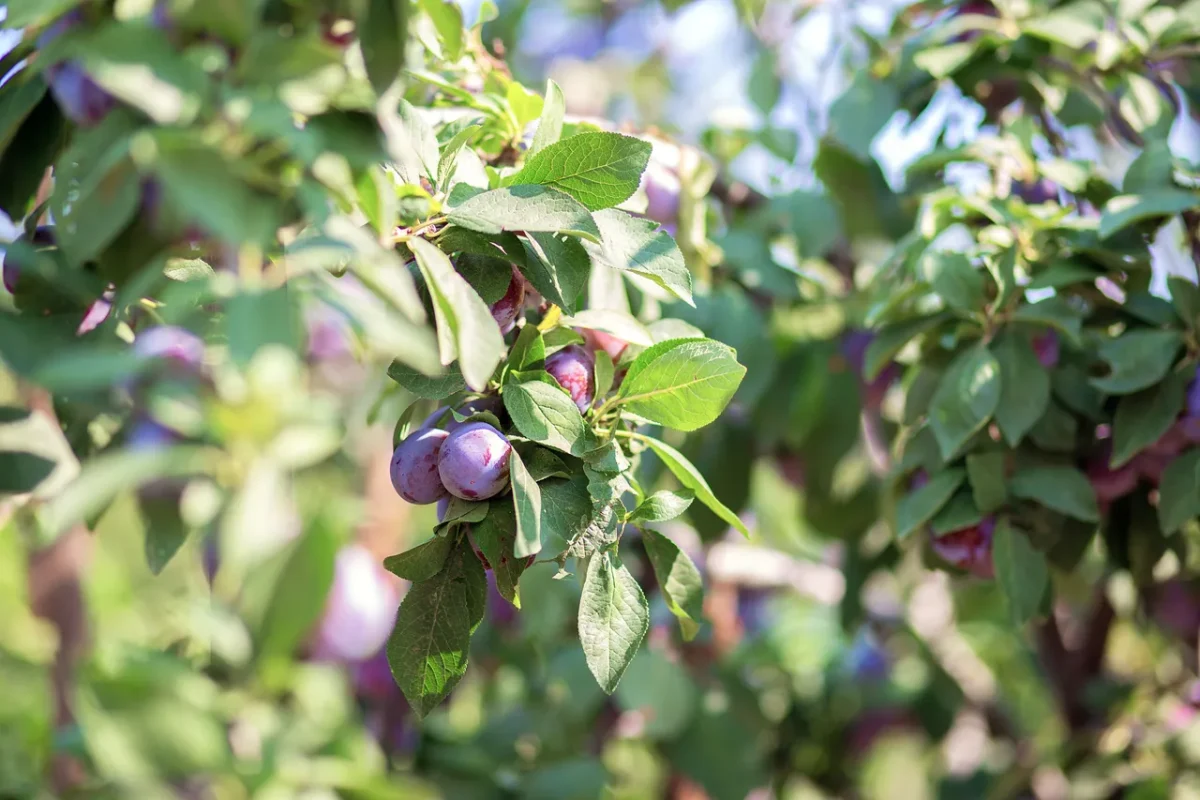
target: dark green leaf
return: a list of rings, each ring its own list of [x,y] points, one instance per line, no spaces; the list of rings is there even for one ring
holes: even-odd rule
[[[1073,342],[1079,341],[1081,329],[1081,313],[1060,296],[1055,296],[1030,304],[1022,304],[1012,315],[1012,321],[1031,323],[1052,327],[1063,333]]]
[[[931,401],[929,412],[930,424],[944,459],[949,459],[977,432],[990,420],[999,403],[1001,392],[1000,366],[995,357],[981,344],[964,351],[956,357],[943,377]]]
[[[0,495],[30,493],[54,471],[56,463],[35,454],[26,452],[0,451]]]
[[[690,489],[676,492],[664,490],[654,493],[641,502],[630,515],[627,521],[631,523],[646,522],[661,522],[674,519],[684,513],[696,497]]]
[[[1050,377],[1039,361],[1028,339],[1012,331],[1005,331],[993,344],[991,349],[1000,368],[1000,399],[995,411],[996,422],[1009,445],[1015,447],[1043,416],[1051,395]]]
[[[951,498],[938,512],[930,522],[930,532],[936,537],[955,531],[961,530],[978,525],[984,519],[984,515],[974,502],[971,492],[965,489],[960,489]]]
[[[599,242],[600,232],[588,209],[568,195],[545,186],[535,185],[518,185],[489,191],[476,195],[449,212],[448,218],[451,223],[483,234],[496,234],[507,231],[567,233]]]
[[[530,233],[520,239],[526,254],[521,264],[521,271],[539,293],[569,314],[575,312],[579,298],[587,284],[591,261],[587,251],[579,240],[562,234],[546,233]]]
[[[708,483],[691,462],[675,449],[658,440],[647,437],[639,437],[659,458],[685,488],[691,490],[697,499],[723,520],[731,525],[745,536],[749,537],[749,530],[737,515],[717,499]]]
[[[933,315],[894,323],[884,326],[873,338],[867,348],[864,358],[863,377],[868,380],[873,380],[880,372],[911,340],[948,319],[947,315]]]
[[[950,307],[960,312],[973,313],[981,312],[986,302],[984,274],[972,264],[964,254],[955,252],[938,252],[930,251],[920,260],[920,270],[922,277],[944,301]]]
[[[997,523],[993,536],[992,555],[997,581],[1004,595],[1014,622],[1020,625],[1037,616],[1049,584],[1049,571],[1045,556],[1033,547],[1028,536],[1024,532],[1017,530],[1004,518]]]
[[[1009,480],[1009,490],[1016,497],[1036,501],[1050,509],[1086,522],[1097,522],[1100,518],[1095,492],[1087,478],[1080,470],[1069,466],[1040,466],[1021,468]]]
[[[409,0],[363,0],[357,26],[363,59],[370,82],[378,94],[384,94],[399,77],[405,64],[405,46],[408,41],[408,22]]]
[[[1005,453],[997,451],[969,454],[966,459],[966,468],[976,506],[985,513],[990,513],[1002,507],[1007,497],[1007,489],[1005,475]]]
[[[1164,534],[1171,534],[1178,530],[1188,521],[1200,515],[1200,448],[1187,451],[1175,459],[1163,472],[1159,486],[1158,514],[1160,527]]]
[[[386,557],[383,563],[386,569],[402,579],[414,582],[425,581],[437,575],[442,569],[454,545],[453,537],[436,535],[427,541],[402,553]]]
[[[339,542],[337,529],[323,518],[319,517],[309,523],[301,538],[295,544],[287,560],[263,618],[260,637],[260,651],[264,656],[280,658],[290,657],[321,614],[334,577],[334,564]]]
[[[139,499],[139,505],[145,529],[144,549],[148,566],[153,574],[160,574],[186,540],[189,532],[180,512],[179,497],[172,494],[161,496],[144,496]]]
[[[1126,463],[1142,450],[1158,441],[1173,425],[1183,406],[1188,377],[1180,373],[1174,373],[1155,386],[1120,398],[1114,417],[1112,429],[1113,447],[1110,465],[1114,469]]]
[[[906,538],[931,520],[951,498],[966,479],[966,472],[962,469],[954,468],[935,473],[924,485],[901,498],[896,507],[896,535],[898,539]]]
[[[456,363],[449,366],[444,375],[433,377],[428,376],[398,361],[394,361],[388,368],[388,376],[398,384],[419,397],[432,400],[441,400],[465,389],[466,384]]]
[[[1107,239],[1127,227],[1143,220],[1169,216],[1200,206],[1200,195],[1189,191],[1173,188],[1161,188],[1138,194],[1128,194],[1115,197],[1107,202],[1102,212],[1098,231],[1101,239]]]
[[[649,608],[641,588],[628,570],[609,553],[597,553],[589,562],[580,603],[578,622],[579,635],[589,668],[605,693],[612,694],[637,651],[649,628]]]
[[[1164,330],[1134,330],[1104,341],[1098,348],[1098,355],[1110,365],[1110,373],[1107,377],[1091,379],[1091,385],[1109,394],[1127,394],[1153,386],[1163,379],[1175,361],[1181,342],[1180,333]]]
[[[574,402],[559,386],[540,379],[523,380],[518,378],[510,378],[505,381],[502,397],[506,408],[516,427],[523,436],[552,448],[575,455],[581,455],[591,448],[592,438],[590,432]]]
[[[698,631],[703,612],[703,581],[697,568],[688,555],[681,550],[672,540],[652,529],[644,529],[642,535],[646,551],[667,606],[678,619],[685,640],[691,641]]]
[[[542,497],[538,485],[519,455],[514,449],[510,455],[510,470],[514,507],[516,515],[516,538],[514,550],[515,556],[522,559],[539,553],[542,547],[541,522]]]
[[[521,606],[519,587],[520,578],[526,568],[526,558],[514,554],[514,547],[519,536],[518,529],[520,523],[512,506],[507,503],[494,503],[487,516],[471,528],[470,535],[486,559],[495,578],[497,589],[504,598],[517,607]]]
[[[875,137],[896,111],[899,99],[896,90],[891,82],[878,79],[865,70],[857,72],[850,86],[846,88],[829,109],[829,133],[851,153],[865,161],[871,158],[870,148]]]

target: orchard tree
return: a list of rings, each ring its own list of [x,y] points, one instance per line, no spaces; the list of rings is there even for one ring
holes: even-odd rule
[[[443,0],[284,2],[24,0],[8,3],[6,25],[22,31],[0,86],[0,207],[21,230],[4,252],[0,350],[0,544],[5,554],[0,675],[18,702],[0,714],[1,793],[35,797],[41,788],[117,796],[329,795],[375,797],[744,797],[757,788],[838,797],[895,791],[894,774],[935,786],[939,796],[1044,796],[1065,782],[1162,797],[1197,761],[1183,734],[1195,700],[1180,689],[1195,677],[1200,598],[1192,584],[1200,507],[1200,300],[1195,273],[1166,275],[1155,252],[1174,248],[1200,266],[1200,174],[1167,141],[1186,119],[1199,77],[1200,17],[1196,2],[920,2],[900,11],[886,36],[842,24],[845,88],[802,134],[778,123],[788,99],[783,32],[813,9],[738,3],[753,62],[746,89],[762,120],[704,129],[700,149],[567,111],[566,84],[522,85],[502,60],[525,13],[484,4],[476,24]],[[352,443],[391,428],[390,487],[429,529],[386,558],[351,537],[363,517]],[[984,120],[968,142],[937,141],[890,181],[877,157],[884,129],[950,95]],[[780,172],[804,170],[807,188],[748,187],[735,167],[754,154]],[[1111,768],[1114,740],[1127,742],[1143,772]],[[1104,169],[1099,151],[1126,154],[1126,169]],[[749,534],[785,553],[735,543]]]

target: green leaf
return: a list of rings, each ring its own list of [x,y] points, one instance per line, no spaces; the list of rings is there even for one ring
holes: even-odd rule
[[[419,397],[432,400],[440,400],[466,389],[466,384],[457,364],[450,365],[443,375],[431,377],[423,374],[409,366],[395,360],[389,367],[387,373],[390,378],[406,389]]]
[[[1200,326],[1200,287],[1188,280],[1177,276],[1168,276],[1167,281],[1171,296],[1171,302],[1179,317],[1190,329],[1195,330]]]
[[[917,318],[889,324],[880,329],[868,345],[864,358],[863,377],[868,380],[873,380],[911,340],[948,319],[948,315],[939,315]]]
[[[1101,239],[1107,239],[1129,226],[1146,219],[1169,216],[1200,206],[1200,197],[1197,193],[1175,188],[1161,188],[1137,194],[1126,194],[1111,198],[1105,205],[1101,215],[1098,232]]]
[[[436,186],[447,190],[454,175],[459,155],[463,148],[468,146],[468,142],[483,130],[481,125],[469,125],[459,131],[441,148],[442,152],[438,165]],[[432,0],[440,4],[442,0]]]
[[[462,56],[464,43],[463,13],[458,6],[445,0],[420,0],[420,6],[432,21],[442,46],[445,59],[450,62],[458,61]]]
[[[860,70],[855,75],[851,83],[829,108],[828,133],[843,145],[847,151],[864,161],[871,159],[871,145],[875,137],[897,110],[899,98],[892,82],[878,79],[865,70]]]
[[[543,98],[535,92],[528,89],[516,81],[511,81],[508,85],[505,92],[505,98],[516,120],[518,128],[522,130],[541,114],[544,104]]]
[[[519,587],[520,578],[526,568],[526,559],[514,552],[519,535],[518,530],[520,523],[514,508],[507,503],[494,503],[486,517],[470,528],[470,535],[488,562],[496,582],[497,589],[504,598],[517,607],[521,606]]]
[[[1047,267],[1038,271],[1026,288],[1031,290],[1051,288],[1055,289],[1082,283],[1093,283],[1100,275],[1096,268],[1071,260],[1055,261]]]
[[[642,535],[646,552],[660,587],[663,598],[671,612],[677,617],[685,640],[690,642],[698,632],[703,613],[703,581],[698,569],[688,555],[681,550],[671,539],[652,529],[644,529]]]
[[[682,254],[674,240],[656,224],[615,209],[607,209],[596,213],[594,217],[601,234],[601,244],[586,243],[585,247],[594,262],[619,271],[628,271],[645,277],[690,305],[695,305],[692,296],[692,276],[688,270]]]
[[[407,30],[409,5],[408,0],[364,0],[356,27],[359,37],[363,60],[368,77],[377,94],[383,95],[400,76],[405,64],[405,47],[409,39]]]
[[[230,242],[249,242],[266,245],[274,240],[282,216],[276,198],[253,187],[236,173],[233,165],[217,150],[179,138],[159,136],[154,169],[160,179],[167,199],[185,215],[194,220],[208,232]]]
[[[189,530],[181,516],[179,498],[172,495],[165,496],[144,496],[139,499],[139,508],[145,529],[144,550],[148,567],[153,574],[159,575],[187,539]]]
[[[29,452],[0,451],[0,496],[29,493],[50,476],[56,466],[55,462]]]
[[[80,4],[80,0],[10,0],[6,3],[7,11],[4,23],[5,27],[11,29],[20,28],[28,26],[39,26],[56,18]]]
[[[588,252],[578,239],[560,234],[548,233],[530,233],[520,238],[527,256],[523,261],[521,271],[537,291],[554,304],[559,306],[567,313],[574,313],[580,296],[587,285],[591,262]]]
[[[532,143],[527,153],[527,157],[531,157],[552,144],[558,142],[561,136],[565,111],[565,99],[561,89],[553,80],[547,80],[544,105]]]
[[[602,349],[596,351],[595,356],[594,376],[595,382],[595,396],[598,401],[606,397],[612,389],[615,375],[615,368],[612,359],[606,351]]]
[[[637,191],[642,173],[648,164],[652,146],[641,139],[612,132],[584,132],[548,145],[527,159],[522,170],[509,180],[510,185],[536,184],[551,187],[571,196],[592,211],[610,208],[628,200]]]
[[[649,607],[640,586],[624,565],[615,562],[612,553],[604,552],[592,557],[588,566],[579,607],[578,630],[588,666],[601,688],[608,694],[612,694],[637,651],[649,628]]]
[[[1011,319],[1015,322],[1031,323],[1043,326],[1050,326],[1063,333],[1073,342],[1079,341],[1082,326],[1081,313],[1060,296],[1055,296],[1034,303],[1022,304],[1013,314]]]
[[[896,507],[896,535],[898,539],[904,539],[930,521],[946,504],[966,479],[966,471],[957,467],[933,474],[924,485],[901,498]]]
[[[988,349],[982,343],[962,352],[954,360],[942,378],[932,398],[929,411],[930,423],[943,458],[948,460],[977,432],[984,427],[998,407],[1001,393],[1000,365]]]
[[[409,244],[432,295],[438,331],[439,349],[443,365],[449,365],[457,356],[463,378],[468,386],[477,391],[483,391],[506,351],[504,340],[487,306],[466,280],[455,271],[448,257],[433,245],[419,238],[412,240]]]
[[[1005,476],[1005,453],[998,451],[969,454],[966,458],[966,468],[975,504],[983,513],[991,513],[1002,507],[1007,498],[1007,488]]]
[[[428,580],[414,583],[401,603],[394,628],[387,645],[387,654],[393,677],[418,717],[423,718],[453,690],[466,671],[471,632],[483,616],[486,580],[482,566],[469,547],[460,544],[442,571]]]
[[[634,413],[665,426],[684,431],[692,431],[709,424],[721,414],[733,396],[746,372],[746,368],[737,362],[735,352],[727,346],[712,340],[676,339],[657,344],[644,351],[629,368],[617,394],[620,405]]]
[[[654,493],[641,502],[630,515],[627,521],[631,523],[642,522],[662,522],[677,518],[686,511],[696,497],[690,489],[676,492],[665,490]]]
[[[544,380],[513,377],[513,373],[509,373],[510,378],[505,381],[502,394],[505,406],[515,425],[523,436],[552,448],[575,455],[581,455],[593,447],[591,434],[577,407],[568,394],[557,385]]]
[[[1180,529],[1186,522],[1200,515],[1200,449],[1192,449],[1183,453],[1167,466],[1162,475],[1159,486],[1158,514],[1160,527],[1164,534],[1170,534]]]
[[[1142,450],[1158,441],[1172,426],[1183,407],[1188,380],[1186,375],[1175,373],[1167,377],[1163,382],[1145,390],[1120,397],[1114,417],[1112,431],[1113,447],[1110,465],[1114,469],[1126,463]]]
[[[913,57],[913,63],[937,79],[942,79],[950,76],[963,66],[977,53],[979,48],[977,42],[960,42],[951,44],[929,48],[916,53]]]
[[[1174,363],[1181,343],[1179,332],[1164,330],[1133,330],[1112,339],[1105,339],[1098,348],[1098,355],[1110,365],[1110,373],[1107,377],[1090,379],[1090,385],[1109,394],[1128,394],[1153,386],[1161,381]]]
[[[524,558],[539,553],[542,547],[541,520],[542,496],[537,484],[518,453],[514,449],[510,455],[510,469],[514,507],[516,515],[516,538],[514,552],[517,558]]]
[[[380,101],[380,123],[386,137],[388,150],[393,162],[391,166],[405,184],[419,185],[421,177],[425,177],[432,181],[438,177],[439,151],[436,135],[421,113],[407,101],[402,99],[397,102],[393,111],[387,112],[389,100],[385,99]]]
[[[1108,14],[1107,9],[1097,0],[1076,0],[1060,7],[1041,17],[1028,21],[1025,26],[1025,32],[1038,37],[1065,45],[1073,50],[1081,50],[1096,41],[1104,30]]]
[[[27,214],[47,168],[53,164],[68,141],[70,126],[60,111],[52,96],[45,94],[21,124],[13,139],[0,155],[0,210],[14,220],[19,220]]]
[[[986,303],[984,274],[973,266],[969,259],[961,253],[953,252],[934,252],[930,251],[921,259],[919,267],[922,277],[943,300],[948,306],[960,312],[975,313],[981,312]]]
[[[311,521],[289,555],[262,621],[259,648],[261,654],[268,657],[289,658],[321,614],[334,577],[334,564],[339,543],[338,531],[325,518],[319,517]]]
[[[1011,331],[1005,331],[993,344],[991,349],[1000,368],[1000,399],[995,411],[996,422],[1009,445],[1015,447],[1043,416],[1051,395],[1051,384],[1049,375],[1038,359],[1028,339]]]
[[[1038,616],[1046,591],[1049,587],[1049,569],[1044,554],[1033,548],[1027,534],[1014,528],[1005,518],[997,523],[993,536],[992,555],[996,577],[1014,621],[1018,626]]]
[[[392,235],[397,224],[398,216],[398,202],[392,177],[383,171],[381,167],[375,165],[362,172],[356,182],[355,187],[359,207],[370,223],[375,233],[384,236]]]
[[[1016,472],[1009,480],[1009,490],[1015,497],[1036,501],[1050,509],[1085,522],[1097,522],[1100,518],[1095,492],[1087,478],[1081,471],[1072,466],[1049,466],[1027,467]]]
[[[728,523],[749,539],[750,532],[740,518],[716,498],[707,482],[692,463],[679,452],[665,443],[649,437],[637,436],[638,440],[646,444],[681,483],[683,487],[692,491],[697,499],[723,520]]]
[[[384,559],[384,567],[399,578],[414,582],[425,581],[437,575],[442,569],[455,543],[450,536],[435,536],[427,541],[402,553],[390,556]]]
[[[631,344],[649,347],[656,342],[644,324],[626,312],[604,308],[592,308],[563,319],[562,325],[585,328],[609,333]]]
[[[11,80],[4,86],[0,88],[0,152],[4,152],[17,134],[26,119],[40,103],[47,93],[47,85],[40,75],[25,81]]]
[[[447,217],[451,223],[483,234],[496,234],[507,231],[565,233],[596,241],[600,240],[600,232],[588,209],[568,195],[549,187],[537,185],[519,185],[483,192],[472,197],[450,211]]]
[[[561,457],[549,449],[529,443],[518,443],[517,449],[521,451],[528,472],[534,481],[540,482],[552,477],[565,478],[571,477],[571,473]]]
[[[551,479],[538,484],[542,495],[542,513],[543,557],[556,556],[565,551],[570,543],[580,536],[587,527],[592,517],[593,504],[587,488],[587,479],[581,474],[576,474],[567,479]]]

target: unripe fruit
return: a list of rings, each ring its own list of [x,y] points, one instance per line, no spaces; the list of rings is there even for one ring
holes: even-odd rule
[[[504,296],[490,306],[491,314],[500,328],[502,334],[507,334],[514,328],[518,317],[524,306],[525,298],[525,280],[514,267],[510,283]]]
[[[335,563],[335,576],[316,635],[315,652],[318,657],[341,661],[362,661],[377,653],[386,641],[393,627],[398,601],[397,592],[370,552],[362,546],[355,544],[344,548],[338,553]]]
[[[430,504],[446,496],[446,489],[440,477],[438,467],[440,451],[449,435],[446,431],[434,428],[422,428],[409,435],[396,447],[391,460],[390,472],[392,483],[400,497],[412,504]]]
[[[954,531],[932,538],[931,545],[934,552],[943,560],[952,565],[977,577],[988,579],[994,578],[994,568],[992,556],[992,543],[994,527],[994,519],[988,517],[976,525]]]
[[[475,422],[461,426],[448,436],[442,444],[438,460],[438,470],[442,483],[451,494],[465,500],[480,500],[490,498],[503,490],[509,483],[509,461],[511,446],[503,434],[487,423]]]
[[[545,369],[569,394],[582,414],[591,406],[594,397],[594,357],[585,348],[575,345],[570,345],[554,353],[546,359]]]

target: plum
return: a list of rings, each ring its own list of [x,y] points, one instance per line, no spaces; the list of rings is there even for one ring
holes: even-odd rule
[[[203,340],[192,332],[177,326],[163,325],[148,329],[134,340],[133,351],[140,359],[165,361],[189,371],[198,371],[203,364],[205,348]]]
[[[447,496],[442,498],[437,501],[436,508],[437,518],[438,522],[443,522],[447,513],[450,501],[448,493]]]
[[[1112,449],[1111,440],[1104,440],[1087,469],[1087,476],[1096,494],[1097,500],[1102,510],[1114,501],[1132,492],[1138,485],[1138,468],[1131,463],[1127,463],[1115,469],[1110,466]]]
[[[1047,369],[1052,369],[1057,366],[1060,356],[1060,342],[1056,332],[1052,330],[1048,330],[1032,339],[1032,346],[1040,364]]]
[[[992,555],[992,541],[995,522],[993,518],[987,517],[978,524],[953,531],[932,538],[931,545],[934,552],[943,560],[952,565],[977,577],[988,579],[994,578],[994,569]]]
[[[509,460],[511,446],[506,437],[494,427],[484,422],[474,422],[463,425],[448,435],[442,444],[438,458],[438,470],[442,483],[451,494],[462,499],[479,500],[490,498],[503,490],[509,483]]]
[[[395,588],[370,551],[357,543],[341,548],[336,558],[334,578],[316,634],[314,653],[320,658],[343,662],[357,662],[365,660],[377,653],[386,641],[393,627],[399,599]]]
[[[512,276],[504,297],[489,306],[492,316],[500,328],[502,334],[507,334],[514,328],[518,317],[524,306],[525,298],[525,280],[514,267]]]
[[[577,345],[569,345],[547,357],[545,364],[546,372],[550,374],[560,386],[567,390],[580,412],[586,412],[592,403],[595,391],[594,376],[594,356],[586,349]]]
[[[65,61],[47,66],[44,71],[50,90],[64,116],[80,126],[89,127],[100,123],[116,105],[116,100],[90,77],[81,64],[75,61]],[[64,33],[84,22],[84,15],[77,9],[61,17],[38,37],[38,48],[44,48]]]
[[[354,666],[354,685],[358,696],[374,703],[380,703],[396,697],[400,692],[393,676],[387,659],[386,648],[381,648],[377,653]]]
[[[111,296],[105,296],[95,301],[88,309],[76,331],[76,335],[82,335],[91,332],[107,319],[112,307]]]
[[[851,328],[844,335],[841,342],[841,353],[859,378],[864,404],[868,409],[878,409],[892,384],[901,377],[901,365],[890,361],[875,377],[868,381],[864,376],[866,352],[875,335],[870,332]]]
[[[1059,187],[1054,182],[1043,178],[1030,183],[1019,181],[1014,181],[1011,188],[1012,195],[1022,198],[1029,205],[1037,205],[1052,202],[1059,202]]]
[[[409,435],[397,446],[392,457],[390,471],[393,486],[400,497],[412,504],[429,504],[444,498],[447,490],[439,476],[440,453],[449,435],[446,431],[434,428],[422,428]]]
[[[584,328],[574,329],[584,337],[586,346],[594,353],[603,349],[615,364],[618,360],[628,346],[627,342],[607,332]]]
[[[676,173],[652,160],[644,174],[643,185],[647,198],[646,217],[665,226],[674,226],[678,221],[680,202],[681,183]]]

